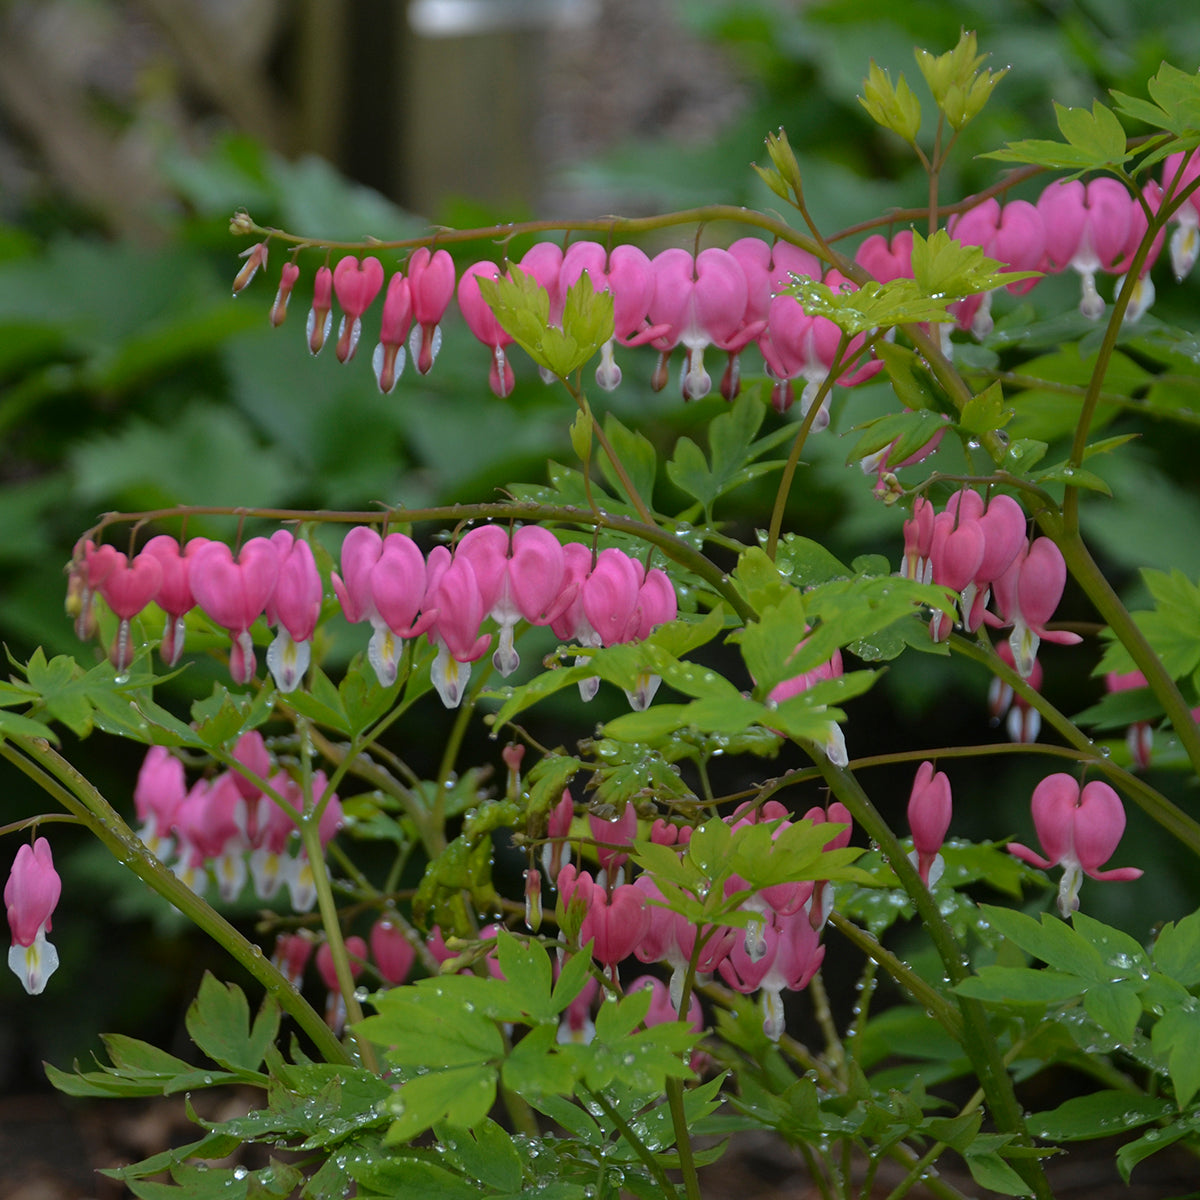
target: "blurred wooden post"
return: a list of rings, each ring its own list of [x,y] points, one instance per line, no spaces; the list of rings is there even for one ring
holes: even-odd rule
[[[594,8],[590,0],[410,0],[403,61],[398,63],[404,163],[403,203],[416,211],[436,216],[448,198],[459,196],[520,215],[535,206],[542,180],[536,133],[545,102],[542,63],[549,28],[586,17]]]

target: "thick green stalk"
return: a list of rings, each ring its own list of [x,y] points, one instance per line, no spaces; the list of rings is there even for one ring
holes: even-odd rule
[[[321,1017],[255,945],[183,883],[151,853],[97,789],[43,739],[16,737],[0,742],[0,753],[91,829],[113,856],[214,940],[273,996],[283,1010],[293,1017],[328,1062],[348,1063],[348,1054]]]

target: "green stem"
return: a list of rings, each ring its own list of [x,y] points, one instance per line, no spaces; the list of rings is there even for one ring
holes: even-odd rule
[[[329,1063],[349,1063],[347,1052],[316,1011],[262,953],[260,949],[177,878],[149,850],[98,790],[43,739],[14,736],[0,743],[0,753],[87,826],[113,856],[208,935],[268,991],[284,1011],[292,1017]]]
[[[355,993],[355,983],[349,956],[342,933],[336,902],[333,896],[316,818],[311,813],[302,818],[300,829],[301,841],[310,864],[317,894],[318,909],[347,1015],[347,1023],[352,1027],[363,1020],[363,1011]],[[373,1045],[354,1034],[363,1064],[373,1072],[379,1069]]]
[[[814,421],[832,387],[836,375],[841,373],[842,358],[849,341],[848,336],[842,332],[831,368],[822,383],[801,423],[780,479],[770,520],[768,536],[765,551],[770,558],[774,559],[787,503],[795,474],[800,462],[800,456]]]
[[[584,393],[567,379],[559,377],[561,381],[578,406],[581,413],[589,417],[591,422],[591,433],[607,457],[619,482],[642,521],[651,526],[656,524],[652,514],[633,483],[622,461],[600,425],[595,419]],[[587,464],[585,464],[585,481],[587,481]]]
[[[594,1092],[582,1085],[580,1091],[598,1105],[620,1134],[627,1142],[655,1180],[665,1197],[678,1197],[678,1192],[653,1154],[609,1101],[600,1093]]]
[[[962,1041],[962,1020],[958,1010],[896,955],[884,947],[873,935],[835,911],[830,914],[829,923],[871,960],[879,966],[905,990],[917,1004],[926,1009],[947,1031],[955,1040]]]

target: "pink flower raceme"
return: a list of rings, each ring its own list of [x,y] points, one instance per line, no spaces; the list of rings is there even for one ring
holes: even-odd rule
[[[1058,772],[1042,780],[1034,790],[1031,807],[1036,832],[1047,857],[1042,856],[1022,844],[1010,843],[1007,848],[1014,856],[1043,870],[1058,866],[1065,867],[1059,889],[1058,908],[1064,918],[1079,907],[1078,894],[1083,874],[1098,880],[1130,881],[1139,878],[1144,872],[1138,868],[1100,869],[1115,851],[1124,831],[1126,819],[1121,799],[1109,785],[1100,781],[1092,781],[1083,787],[1070,775]]]
[[[264,612],[275,588],[279,570],[278,548],[267,538],[256,537],[246,542],[235,559],[229,547],[221,542],[210,542],[200,547],[191,562],[189,577],[193,593],[198,603],[216,623],[228,630],[233,640],[230,655],[230,673],[235,683],[246,684],[254,677],[256,662],[250,628]]]
[[[4,899],[12,940],[7,963],[30,995],[40,994],[60,962],[56,949],[45,937],[52,927],[52,914],[61,895],[61,881],[54,867],[51,849],[48,840],[40,836],[31,847],[27,842],[19,848],[4,890]]]
[[[932,762],[925,761],[918,769],[909,800],[907,812],[914,847],[910,857],[923,883],[930,888],[936,885],[944,870],[944,864],[940,852],[952,816],[952,800],[949,780],[943,772],[935,772]]]
[[[340,323],[336,352],[339,362],[345,363],[353,356],[361,334],[361,317],[374,300],[383,285],[385,271],[377,258],[370,255],[359,261],[354,255],[340,259],[333,272],[333,287],[344,314]]]

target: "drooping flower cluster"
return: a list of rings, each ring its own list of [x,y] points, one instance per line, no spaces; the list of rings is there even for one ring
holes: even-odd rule
[[[679,1012],[686,973],[695,956],[698,937],[703,944],[694,966],[702,978],[719,973],[727,985],[744,993],[761,992],[765,1032],[777,1040],[783,1029],[782,991],[804,989],[821,964],[825,952],[819,936],[833,905],[832,887],[824,880],[782,883],[758,890],[736,875],[724,881],[726,896],[746,895],[739,906],[755,916],[745,933],[731,926],[702,930],[664,904],[664,897],[652,875],[644,872],[631,882],[624,881],[630,845],[637,833],[637,819],[631,804],[612,821],[589,815],[588,826],[600,870],[595,875],[563,860],[554,846],[567,847],[573,804],[568,791],[551,815],[545,864],[558,892],[560,925],[570,910],[580,914],[578,941],[614,979],[620,964],[632,957],[645,964],[665,964],[672,970],[668,993],[674,1014]],[[733,831],[752,823],[772,823],[775,838],[792,824],[790,811],[774,800],[757,809],[745,804],[726,819]],[[827,809],[813,807],[804,816],[813,823],[833,822],[847,826],[824,847],[828,852],[848,845],[852,821],[845,807],[836,802]],[[650,827],[649,838],[659,845],[686,847],[692,829],[659,819]]]
[[[319,837],[326,846],[343,823],[340,799],[329,791],[325,774],[318,770],[311,775],[311,797],[307,800],[300,783],[273,758],[260,733],[252,730],[239,737],[232,754],[239,766],[187,785],[183,763],[163,746],[151,746],[139,771],[134,797],[142,841],[160,859],[171,862],[173,872],[199,895],[215,880],[222,900],[237,899],[249,877],[259,900],[269,901],[286,885],[294,910],[307,912],[317,900],[311,864],[298,836],[298,822],[308,802],[319,810]]]
[[[550,241],[536,244],[515,265],[546,290],[551,325],[560,323],[568,290],[586,274],[594,290],[611,294],[614,310],[614,335],[602,348],[595,380],[605,391],[617,388],[622,378],[613,347],[650,345],[660,356],[650,380],[657,391],[666,385],[672,353],[681,347],[680,391],[686,399],[697,399],[709,393],[712,383],[703,356],[709,346],[727,357],[720,388],[726,399],[738,394],[742,350],[757,344],[768,373],[775,379],[774,404],[781,412],[793,404],[792,380],[804,380],[804,412],[834,364],[841,331],[826,317],[809,317],[795,298],[778,294],[801,277],[821,280],[838,290],[855,286],[836,272],[825,272],[816,258],[792,245],[748,236],[725,248],[708,248],[696,254],[675,247],[652,257],[630,244],[607,248],[593,241],[574,242],[565,250]],[[404,367],[406,337],[417,370],[427,373],[441,343],[440,324],[453,297],[468,329],[489,350],[489,386],[497,396],[508,396],[516,381],[506,350],[513,342],[483,298],[477,280],[502,278],[509,266],[485,260],[469,264],[457,278],[448,251],[420,248],[387,284],[373,363],[380,391],[391,392]],[[349,361],[360,335],[362,315],[383,289],[385,270],[377,258],[348,256],[317,270],[305,337],[312,354],[321,351],[331,327],[334,296],[343,311],[337,348],[339,361]],[[864,356],[865,336],[858,335],[842,356],[837,382],[846,387],[872,376],[882,364]],[[272,324],[281,324],[299,269],[291,260],[284,267],[271,315]],[[255,246],[235,284],[235,293],[245,287],[254,270],[267,262],[267,244]],[[822,413],[814,424],[819,430],[829,419]]]
[[[945,586],[958,595],[961,625],[971,633],[985,623],[998,628],[1012,627],[1009,643],[1016,668],[1024,679],[1034,672],[1038,646],[1042,640],[1071,645],[1082,640],[1076,633],[1046,628],[1062,596],[1067,571],[1061,551],[1048,537],[1027,540],[1025,513],[1010,496],[996,495],[987,500],[969,488],[956,492],[940,514],[923,496],[914,501],[912,517],[904,523],[905,550],[901,573],[907,578]],[[936,613],[931,620],[931,635],[936,642],[949,636],[952,621],[945,613]],[[990,599],[995,601],[996,613],[986,610]]]
[[[434,684],[447,707],[461,702],[471,667],[491,646],[492,635],[481,628],[490,619],[498,628],[494,667],[506,677],[520,664],[513,640],[518,622],[550,627],[561,640],[587,648],[645,639],[656,626],[676,618],[675,590],[662,568],[647,568],[617,548],[594,553],[581,543],[562,543],[546,528],[528,524],[510,532],[494,524],[469,530],[452,550],[438,545],[426,556],[409,536],[362,526],[351,529],[342,544],[340,572],[332,572],[330,583],[347,620],[373,626],[368,658],[384,687],[395,682],[402,640],[425,635],[437,651],[432,670]],[[194,537],[184,547],[167,535],[156,536],[132,559],[110,546],[85,542],[77,549],[73,585],[77,631],[85,637],[95,628],[92,595],[100,594],[118,618],[118,633],[109,654],[118,670],[127,670],[135,652],[129,622],[153,602],[167,615],[159,653],[172,666],[182,654],[186,614],[197,606],[230,635],[230,676],[241,685],[253,679],[257,663],[251,629],[261,617],[278,630],[267,651],[267,662],[278,688],[286,693],[298,686],[308,668],[325,590],[309,544],[285,529],[247,540],[236,554],[224,543]],[[629,697],[636,708],[651,700],[658,680],[647,677]],[[595,694],[598,679],[585,686],[585,697]]]

